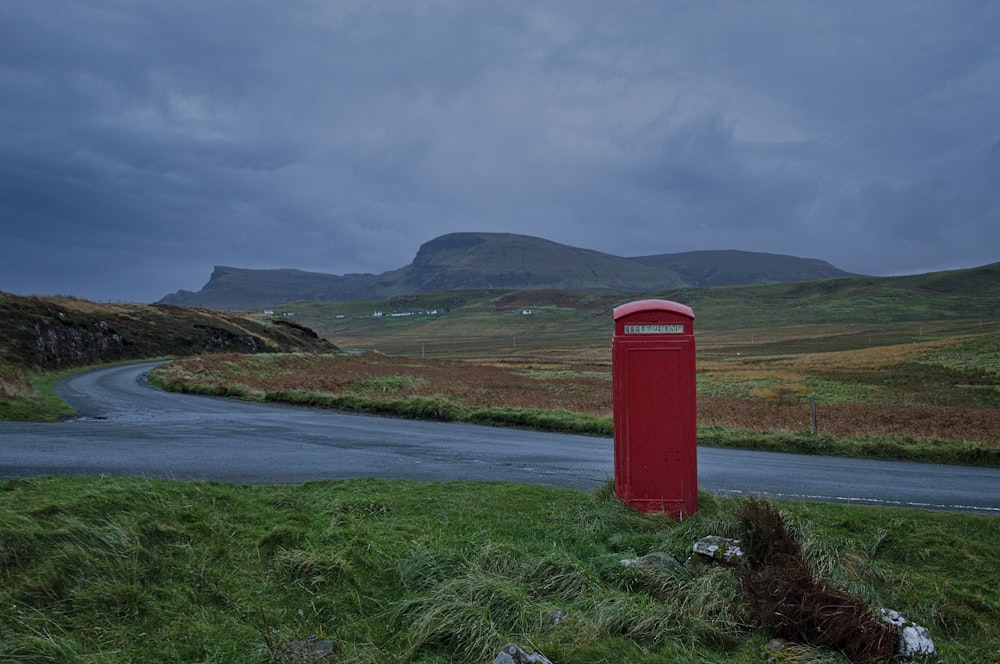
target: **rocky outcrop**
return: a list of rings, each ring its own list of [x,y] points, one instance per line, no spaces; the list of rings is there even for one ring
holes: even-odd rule
[[[338,349],[302,325],[283,321],[259,320],[244,315],[157,305],[101,305],[71,298],[29,298],[0,293],[0,363],[54,370],[112,362],[216,352],[260,353],[265,352],[330,352]]]
[[[124,338],[106,322],[99,320],[90,325],[81,326],[73,325],[44,326],[40,323],[34,324],[34,365],[45,368],[58,368],[117,361],[124,358]]]
[[[34,324],[34,364],[42,368],[51,369],[112,362],[131,359],[128,346],[133,345],[127,334],[118,333],[113,325],[104,320],[94,320],[76,324],[52,325]],[[225,352],[257,353],[269,350],[262,339],[256,336],[213,325],[194,324],[185,340],[188,353]]]

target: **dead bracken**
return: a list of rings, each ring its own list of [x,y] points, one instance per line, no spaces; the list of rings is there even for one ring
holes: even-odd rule
[[[857,664],[888,661],[896,654],[899,631],[896,626],[882,621],[875,616],[871,608],[858,599],[818,581],[808,566],[798,544],[789,533],[779,512],[766,500],[748,499],[744,503],[739,516],[743,533],[742,542],[746,553],[741,575],[745,594],[756,622],[778,638],[839,650],[852,662]]]

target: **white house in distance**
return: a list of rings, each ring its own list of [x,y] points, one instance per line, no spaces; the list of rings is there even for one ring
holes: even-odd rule
[[[415,315],[438,315],[438,309],[434,309],[432,310],[425,310],[417,312],[410,311],[398,312],[393,312],[388,315],[391,317],[407,317]],[[372,317],[381,317],[385,316],[384,311],[375,311]]]

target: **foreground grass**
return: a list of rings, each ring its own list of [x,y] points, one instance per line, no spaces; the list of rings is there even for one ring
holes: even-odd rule
[[[644,573],[620,560],[659,551],[684,561],[694,540],[708,534],[735,535],[739,500],[701,496],[701,512],[681,523],[623,508],[607,487],[594,496],[567,490],[501,483],[428,483],[364,480],[313,483],[297,486],[253,486],[126,479],[45,478],[0,483],[0,652],[14,662],[268,662],[280,645],[314,635],[334,640],[338,651],[331,662],[489,662],[503,644],[513,640],[556,661],[760,663],[768,635],[750,625],[735,575],[722,567],[696,577],[679,568]],[[1000,643],[1000,522],[996,517],[842,505],[777,502],[820,579],[877,607],[894,607],[929,628],[944,662],[997,662]],[[810,649],[811,662],[844,662],[840,654]]]

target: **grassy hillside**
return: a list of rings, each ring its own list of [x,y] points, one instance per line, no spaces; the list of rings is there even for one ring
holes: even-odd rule
[[[502,290],[461,291],[390,298],[385,300],[330,303],[291,303],[281,309],[295,312],[297,319],[344,348],[374,349],[393,354],[459,358],[530,356],[532,352],[557,356],[570,351],[609,360],[613,307],[628,301],[651,297],[673,300],[692,306],[696,314],[695,327],[699,348],[707,355],[762,355],[774,351],[791,352],[789,344],[798,339],[797,353],[820,349],[844,350],[990,331],[1000,320],[1000,268],[1000,264],[970,270],[901,277],[848,277],[808,282],[696,289],[684,288],[633,294],[592,294],[547,290],[510,292]],[[414,315],[393,317],[392,313],[410,313]]]
[[[291,270],[256,270],[216,267],[209,282],[198,292],[181,291],[162,298],[161,303],[226,309],[268,308],[293,300],[336,301],[472,288],[526,289],[553,288],[588,291],[631,291],[689,283],[671,270],[595,251],[568,246],[535,237],[503,233],[454,233],[436,238],[422,245],[411,264],[379,275],[365,274],[329,275]]]
[[[728,250],[716,251],[708,250],[639,257],[631,259],[646,264],[669,269],[683,276],[689,285],[700,287],[741,284],[760,284],[780,282],[789,282],[848,276],[845,272],[822,260],[764,253]]]
[[[369,274],[340,276],[290,269],[248,269],[224,266],[216,266],[205,286],[198,292],[182,290],[162,298],[158,303],[182,306],[191,306],[219,310],[231,310],[250,309],[303,297],[310,297],[317,300],[359,299],[380,297],[377,286],[378,276]]]

